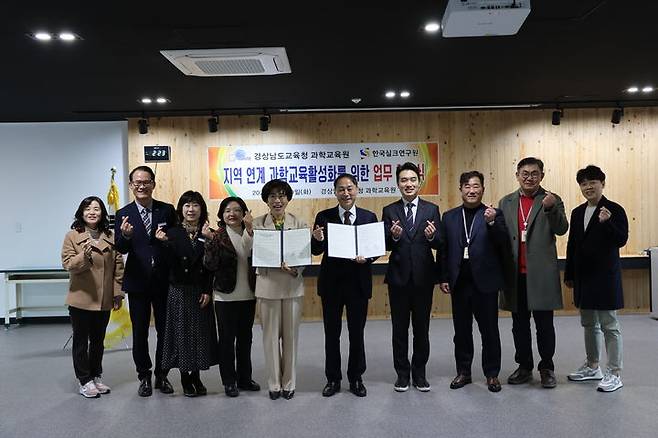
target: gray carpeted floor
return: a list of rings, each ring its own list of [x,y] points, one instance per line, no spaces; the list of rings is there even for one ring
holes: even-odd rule
[[[557,349],[555,358],[559,384],[555,390],[542,389],[538,384],[537,372],[533,384],[517,386],[504,385],[501,393],[493,394],[486,390],[477,353],[473,370],[474,384],[452,391],[448,386],[455,373],[452,353],[452,324],[450,320],[433,320],[431,326],[432,351],[428,371],[432,392],[421,393],[413,389],[406,393],[394,393],[389,321],[368,321],[366,328],[368,370],[363,378],[369,395],[361,399],[348,392],[344,381],[343,391],[332,398],[323,398],[320,393],[325,381],[323,370],[323,331],[321,323],[306,323],[301,326],[298,366],[298,388],[293,400],[269,400],[266,390],[230,399],[225,396],[219,380],[217,367],[202,374],[202,378],[209,390],[209,396],[192,399],[182,396],[177,369],[169,374],[176,391],[171,397],[156,392],[151,398],[139,398],[130,350],[107,351],[104,360],[105,380],[112,388],[112,393],[99,399],[88,400],[78,395],[69,350],[61,350],[70,333],[69,325],[27,325],[0,332],[0,437],[176,437],[182,436],[211,437],[453,437],[658,437],[658,375],[653,367],[658,361],[658,322],[643,315],[621,316],[625,353],[624,388],[614,393],[600,393],[595,390],[596,383],[568,383],[565,375],[580,365],[584,357],[582,331],[577,317],[556,317]],[[515,368],[510,319],[500,319],[503,354],[502,383]],[[253,348],[254,378],[265,388],[260,327],[255,326]]]

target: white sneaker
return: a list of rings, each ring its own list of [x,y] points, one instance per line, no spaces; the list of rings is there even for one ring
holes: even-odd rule
[[[617,376],[611,373],[607,372],[604,376],[602,380],[598,385],[597,390],[601,392],[612,392],[617,390],[624,386],[619,376]]]
[[[96,377],[92,380],[95,386],[99,393],[100,394],[107,394],[111,392],[111,388],[102,382],[101,377]]]
[[[595,368],[591,368],[585,363],[580,367],[575,372],[571,373],[567,376],[569,380],[574,381],[599,380],[603,379],[603,374],[600,367]]]
[[[94,383],[94,381],[93,380],[88,382],[84,385],[80,385],[79,393],[86,398],[99,398],[100,394]]]

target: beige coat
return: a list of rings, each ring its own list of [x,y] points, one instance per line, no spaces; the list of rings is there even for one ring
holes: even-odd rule
[[[70,273],[69,292],[66,298],[66,304],[76,308],[87,310],[112,310],[113,296],[125,296],[121,289],[124,267],[122,255],[114,249],[114,236],[102,233],[98,244],[93,244],[92,257],[91,261],[84,256],[84,243],[91,239],[88,233],[71,230],[65,235],[61,255],[63,267]]]
[[[257,274],[255,294],[256,298],[275,299],[283,299],[296,297],[300,297],[304,295],[304,284],[302,276],[303,267],[297,267],[299,275],[294,277],[279,268],[263,268],[261,267],[257,269]],[[254,229],[276,229],[270,213],[257,217],[253,221],[253,225]],[[301,219],[291,214],[286,213],[284,221],[284,229],[291,229],[308,228],[308,225]]]

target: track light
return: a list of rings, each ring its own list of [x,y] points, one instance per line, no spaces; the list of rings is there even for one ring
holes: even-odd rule
[[[138,126],[139,134],[147,134],[149,125],[148,120],[144,118],[143,118],[138,121]]]
[[[624,114],[623,110],[624,109],[620,107],[613,110],[611,118],[611,123],[615,125],[619,124]]]
[[[559,109],[558,109],[552,112],[552,125],[556,126],[560,125],[561,119],[563,116],[563,110]]]
[[[214,133],[218,131],[219,124],[219,120],[218,116],[213,113],[209,119],[207,119],[208,126],[208,130],[210,133]]]
[[[260,131],[264,131],[264,132],[269,130],[269,125],[271,122],[271,116],[268,114],[264,114],[266,115],[261,116],[259,120],[259,127]]]

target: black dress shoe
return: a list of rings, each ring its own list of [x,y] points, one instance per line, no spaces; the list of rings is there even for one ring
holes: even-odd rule
[[[542,369],[540,372],[541,383],[542,387],[547,388],[554,388],[557,386],[557,382],[555,374],[553,370],[546,369]]]
[[[532,371],[519,367],[508,377],[508,383],[514,385],[521,384],[529,382],[532,378]]]
[[[239,395],[239,391],[236,385],[235,383],[231,384],[225,385],[225,394],[229,397],[238,397]]]
[[[502,388],[499,379],[496,377],[487,377],[487,386],[489,391],[494,392],[500,392]]]
[[[322,394],[324,397],[328,397],[332,396],[338,392],[340,392],[341,386],[340,381],[328,381],[324,388],[323,389]]]
[[[193,384],[192,378],[187,372],[181,371],[181,384],[183,391],[184,396],[189,397],[196,397],[197,393],[195,388]],[[162,390],[162,381],[159,389]]]
[[[141,397],[148,397],[152,395],[152,386],[151,379],[149,378],[145,378],[140,381],[140,384],[138,390],[138,395]]]
[[[269,396],[271,400],[275,400],[281,397],[281,391],[269,391]]]
[[[413,379],[413,386],[418,390],[422,392],[426,392],[430,391],[431,387],[429,383],[426,379],[425,377],[418,377]]]
[[[460,374],[454,378],[450,384],[450,388],[453,389],[458,389],[463,387],[468,384],[472,383],[472,378],[470,375]]]
[[[283,390],[281,394],[284,399],[289,400],[293,398],[295,393],[295,390]]]
[[[192,381],[192,384],[195,390],[197,396],[203,396],[207,395],[207,389],[200,380],[201,379],[196,379]]]
[[[155,388],[160,390],[161,393],[167,394],[171,394],[175,391],[174,390],[171,384],[168,380],[166,376],[164,377],[156,377],[155,384]]]
[[[409,388],[409,379],[408,377],[398,376],[395,383],[394,384],[394,390],[397,392],[404,392],[408,390]]]
[[[350,382],[350,392],[359,397],[364,397],[368,394],[366,388],[361,380],[358,380],[354,382]]]
[[[252,391],[254,392],[262,390],[259,384],[253,380],[249,380],[248,382],[238,383],[237,388],[241,390],[248,391]]]

